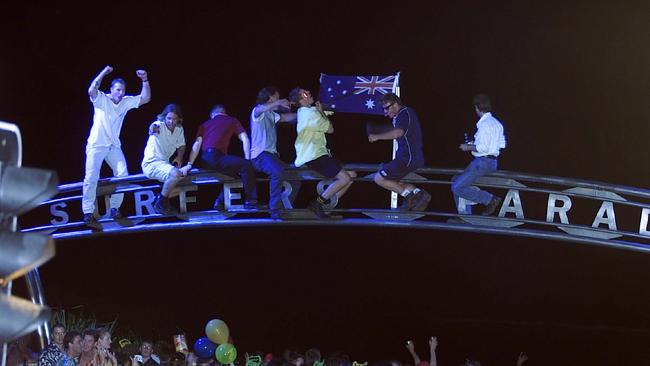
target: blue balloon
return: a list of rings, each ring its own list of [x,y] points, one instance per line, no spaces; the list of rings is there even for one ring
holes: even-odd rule
[[[206,337],[202,337],[197,339],[194,345],[194,352],[198,357],[205,358],[210,358],[214,357],[215,351],[218,346],[217,344],[211,341]]]

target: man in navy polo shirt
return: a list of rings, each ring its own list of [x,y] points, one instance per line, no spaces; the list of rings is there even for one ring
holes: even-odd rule
[[[382,97],[381,102],[385,115],[392,119],[393,128],[387,132],[376,134],[369,134],[368,139],[371,143],[380,140],[397,140],[398,147],[395,157],[392,161],[383,164],[381,168],[374,176],[375,183],[384,188],[402,196],[404,200],[399,209],[403,211],[424,211],[432,197],[429,193],[409,183],[399,182],[402,178],[419,168],[424,167],[424,159],[422,149],[422,137],[420,125],[417,115],[413,109],[403,105],[401,99],[393,93],[388,93]]]

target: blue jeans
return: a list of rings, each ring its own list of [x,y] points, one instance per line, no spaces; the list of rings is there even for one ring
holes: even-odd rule
[[[202,166],[234,177],[240,176],[241,178],[244,190],[245,202],[257,202],[256,179],[255,171],[250,161],[247,160],[238,156],[224,154],[215,149],[209,149],[206,151],[202,151],[201,158]]]
[[[486,205],[491,201],[494,196],[490,193],[472,186],[479,178],[497,170],[497,160],[485,157],[478,157],[473,160],[465,169],[461,174],[453,178],[451,187],[457,206],[458,204],[458,198],[461,197],[469,201],[480,203]]]
[[[283,183],[285,179],[285,169],[289,166],[279,158],[278,155],[264,151],[251,161],[255,170],[267,174],[270,179],[270,183],[269,194],[270,198],[269,203],[269,208],[272,210],[278,210],[282,208],[282,193]],[[301,181],[291,181],[292,191],[289,197],[289,203],[292,205],[301,186]],[[288,209],[292,207],[284,207]]]

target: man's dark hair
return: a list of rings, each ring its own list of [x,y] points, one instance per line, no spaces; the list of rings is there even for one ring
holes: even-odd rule
[[[477,107],[480,112],[491,112],[492,109],[490,97],[488,95],[484,94],[477,94],[473,99],[473,105]]]
[[[51,327],[51,330],[54,330],[56,328],[61,328],[65,331],[66,328],[65,325],[59,322],[54,323]]]
[[[220,104],[217,104],[213,106],[210,112],[210,117],[212,118],[215,114],[220,113],[226,113],[226,109],[224,105]]]
[[[383,96],[380,101],[381,104],[385,104],[396,103],[400,105],[403,105],[402,101],[396,94],[392,93],[388,93],[384,95]]]
[[[152,349],[154,348],[154,342],[150,339],[144,339],[140,342],[140,346],[141,348],[143,344],[147,343],[151,345]]]
[[[78,336],[81,337],[81,334],[77,331],[72,330],[72,331],[67,332],[64,338],[64,347],[66,350],[69,349],[69,344],[73,343],[75,338]]]
[[[95,342],[97,342],[99,338],[99,331],[95,329],[89,328],[88,328],[84,330],[82,335],[84,338],[88,335],[92,336],[93,337]]]
[[[120,83],[126,87],[126,83],[124,79],[120,78],[116,78],[112,80],[110,85],[111,89],[116,83]]]
[[[302,88],[298,86],[291,90],[291,91],[289,94],[289,98],[290,102],[294,103],[298,103],[302,98],[303,97],[302,93],[303,89]]]
[[[256,104],[262,104],[267,103],[270,97],[275,94],[279,92],[277,88],[272,86],[268,86],[263,88],[259,91],[257,95]]]
[[[305,352],[305,365],[308,366],[313,366],[313,365],[316,361],[320,361],[322,357],[319,349],[313,348],[309,349]]]

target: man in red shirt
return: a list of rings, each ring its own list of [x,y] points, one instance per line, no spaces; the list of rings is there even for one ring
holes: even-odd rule
[[[190,155],[188,164],[192,166],[200,151],[202,166],[225,174],[241,177],[243,185],[245,201],[244,208],[249,209],[259,208],[257,203],[256,180],[255,172],[250,160],[250,140],[244,128],[237,119],[228,115],[224,106],[219,104],[213,107],[210,114],[211,118],[200,125]],[[233,134],[241,140],[245,159],[238,156],[228,155],[228,148]],[[215,209],[218,202],[215,201]]]

